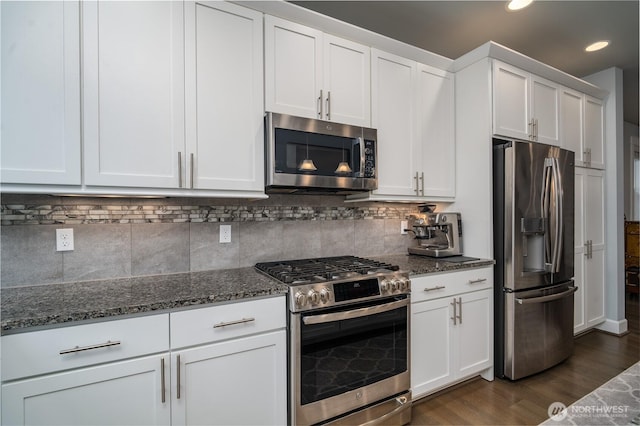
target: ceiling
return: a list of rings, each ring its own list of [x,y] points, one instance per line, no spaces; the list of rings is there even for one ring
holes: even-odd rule
[[[522,11],[508,12],[505,7],[506,1],[448,1],[291,1],[298,5],[449,58],[454,59],[491,40],[577,77],[583,77],[614,66],[623,69],[624,121],[639,125],[638,97],[639,65],[639,0],[613,1],[536,1]],[[583,49],[590,43],[603,39],[612,42],[603,50],[587,54]]]

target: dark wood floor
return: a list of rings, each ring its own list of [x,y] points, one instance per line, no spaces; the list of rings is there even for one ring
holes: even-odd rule
[[[637,296],[632,301],[627,295],[626,314],[630,331],[626,336],[618,337],[594,330],[575,339],[574,355],[565,362],[542,373],[514,382],[499,379],[489,382],[478,378],[421,400],[414,404],[411,425],[536,425],[548,419],[547,411],[550,403],[558,401],[568,406],[640,360],[640,311]]]

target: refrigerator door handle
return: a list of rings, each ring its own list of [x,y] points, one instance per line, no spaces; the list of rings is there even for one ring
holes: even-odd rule
[[[550,230],[549,216],[551,192],[551,180],[553,176],[553,158],[545,158],[543,176],[543,182],[541,196],[541,214],[544,221],[544,242],[545,252],[544,256],[545,264],[545,271],[550,272],[554,272],[554,257],[555,253],[552,253]]]
[[[563,194],[562,177],[559,168],[559,162],[557,158],[553,158],[553,168],[552,166],[554,182],[555,208],[555,235],[554,248],[552,260],[553,267],[552,272],[555,273],[560,272],[560,267],[562,251],[563,238],[562,238],[564,230],[563,216]]]
[[[519,304],[529,304],[542,303],[557,300],[567,296],[574,293],[578,290],[578,286],[573,286],[568,288],[568,290],[556,294],[545,296],[530,298],[515,298],[515,301]]]

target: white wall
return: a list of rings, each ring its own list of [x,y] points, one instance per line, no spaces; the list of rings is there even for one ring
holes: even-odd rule
[[[605,248],[606,252],[605,279],[606,296],[605,307],[606,322],[596,328],[618,334],[627,332],[627,322],[625,318],[624,285],[624,192],[624,180],[623,176],[624,163],[623,110],[623,94],[622,89],[623,77],[622,70],[618,68],[610,68],[583,78],[584,79],[610,92],[605,101],[605,229]]]

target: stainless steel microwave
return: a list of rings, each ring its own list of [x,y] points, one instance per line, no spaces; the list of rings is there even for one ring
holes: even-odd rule
[[[265,152],[266,156],[265,169],[266,192],[280,192],[284,193],[311,192],[337,193],[346,194],[373,190],[377,189],[377,151],[376,147],[377,131],[374,129],[288,115],[268,112],[265,117]]]

